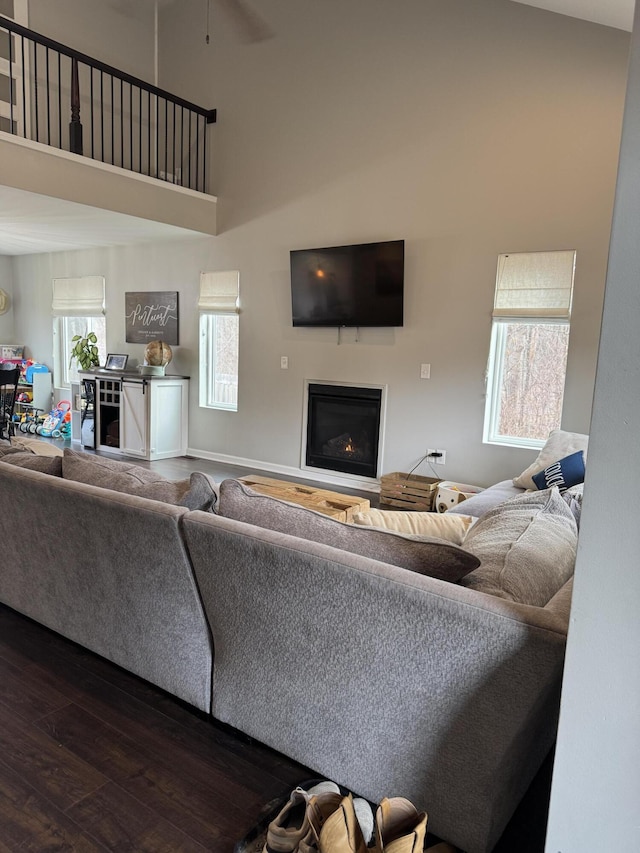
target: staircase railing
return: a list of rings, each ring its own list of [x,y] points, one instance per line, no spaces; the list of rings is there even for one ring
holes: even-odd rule
[[[25,138],[202,192],[207,192],[207,127],[216,121],[216,110],[203,108],[31,30],[0,15],[0,44],[6,42],[0,62],[0,75],[8,79],[8,100],[0,104],[0,128]]]

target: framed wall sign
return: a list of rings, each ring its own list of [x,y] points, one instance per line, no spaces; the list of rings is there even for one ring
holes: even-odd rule
[[[126,342],[146,344],[154,340],[162,340],[170,345],[179,345],[179,325],[178,292],[160,292],[147,291],[143,292],[125,292],[125,312]]]

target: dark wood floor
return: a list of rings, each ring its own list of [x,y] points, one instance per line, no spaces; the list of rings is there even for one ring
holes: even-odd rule
[[[315,775],[310,770],[216,722],[155,687],[0,604],[0,853],[62,851],[137,853],[229,853],[269,805],[286,796],[295,785]],[[547,762],[496,848],[494,853],[543,853],[551,763]]]
[[[371,507],[380,507],[379,493],[369,491],[365,491],[343,485],[335,485],[328,483],[265,471],[259,471],[254,468],[247,468],[190,457],[177,458],[140,463],[157,471],[164,476],[171,479],[187,478],[192,471],[202,471],[210,475],[218,482],[228,478],[234,478],[256,474],[261,474],[265,476],[299,483],[321,489],[326,489],[343,494],[355,495],[369,499]]]
[[[228,853],[256,820],[264,806],[310,776],[309,771],[282,756],[219,725],[156,688],[0,604],[0,851],[145,851],[155,853],[218,851]]]
[[[156,688],[0,604],[0,853],[11,851],[116,851],[120,853],[163,853],[207,851],[230,853],[268,804],[287,795],[293,786],[313,775],[311,771],[217,723]],[[552,764],[548,759],[493,853],[542,853]],[[196,459],[184,458],[144,464],[175,480],[202,469],[219,480],[244,474],[249,470]]]
[[[117,453],[87,450],[78,443],[42,437],[38,439],[62,448],[67,447],[75,451],[93,453],[115,460],[130,462],[149,468],[170,479],[182,479],[188,477],[192,471],[203,471],[219,482],[227,478],[235,478],[252,474],[262,474],[269,477],[300,483],[345,494],[351,494],[369,499],[372,507],[379,507],[379,493],[371,491],[365,491],[342,484],[338,485],[300,477],[278,473],[187,456],[151,461],[141,460],[130,457],[124,457]]]

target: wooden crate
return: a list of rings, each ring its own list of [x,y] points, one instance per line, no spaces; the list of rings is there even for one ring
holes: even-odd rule
[[[406,510],[421,511],[432,511],[435,497],[440,479],[398,472],[381,476],[380,504]]]
[[[248,475],[237,479],[255,491],[311,509],[343,522],[351,522],[353,517],[354,513],[370,510],[370,501],[357,496],[346,495],[297,483],[265,477],[260,475]]]

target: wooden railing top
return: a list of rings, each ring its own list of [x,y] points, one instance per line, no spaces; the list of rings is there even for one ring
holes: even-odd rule
[[[0,29],[4,29],[24,37],[96,69],[111,75],[141,89],[191,111],[205,118],[208,125],[216,121],[217,113],[216,109],[206,109],[136,77],[56,41],[0,15]]]

